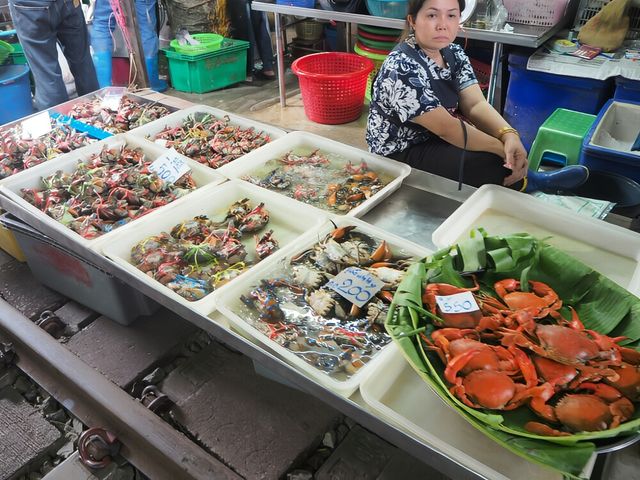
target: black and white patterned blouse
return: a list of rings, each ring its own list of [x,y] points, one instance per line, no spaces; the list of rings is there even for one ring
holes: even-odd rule
[[[441,68],[421,50],[412,34],[404,41],[410,46],[418,51],[422,62],[417,61],[398,49],[394,49],[388,56],[381,67],[373,86],[367,125],[366,138],[370,152],[382,155],[388,155],[402,151],[411,146],[425,141],[433,134],[423,127],[410,120],[433,109],[441,105],[431,88],[427,68],[433,77],[445,80],[452,79],[452,72],[457,80],[458,92],[474,84],[478,83],[468,58],[461,47],[455,43],[450,45],[456,61],[454,65]]]

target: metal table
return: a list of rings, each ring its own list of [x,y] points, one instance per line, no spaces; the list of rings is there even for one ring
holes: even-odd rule
[[[503,44],[532,48],[537,48],[558,32],[567,22],[574,17],[578,4],[578,0],[570,0],[565,16],[557,25],[546,27],[514,24],[514,33],[500,32],[474,28],[465,28],[459,32],[459,37],[490,42],[494,43],[491,68],[491,73],[487,100],[499,110],[500,99],[495,96],[497,80],[502,64]],[[406,20],[310,8],[295,7],[254,0],[251,5],[253,10],[273,13],[275,21],[276,48],[280,101],[281,108],[286,106],[286,91],[284,77],[284,40],[281,15],[290,15],[342,22],[346,22],[348,34],[352,23],[398,29],[403,29]]]

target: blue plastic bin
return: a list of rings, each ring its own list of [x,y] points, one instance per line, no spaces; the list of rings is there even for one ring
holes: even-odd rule
[[[614,95],[614,100],[636,102],[640,102],[640,80],[633,80],[618,76],[615,80],[616,87]]]
[[[509,55],[509,66],[510,76],[503,116],[512,126],[518,130],[525,148],[529,150],[541,125],[557,108],[562,108],[595,115],[610,97],[613,87],[613,80],[598,80],[566,76],[526,70],[529,54],[518,52]]]
[[[32,99],[31,94],[29,75],[30,70],[27,64],[21,65],[12,65],[0,66],[0,98],[2,98],[2,106],[0,109],[0,125],[4,124],[33,113]]]
[[[282,5],[286,5],[290,6],[308,8],[314,8],[315,4],[315,0],[276,0],[276,4]]]
[[[580,163],[593,170],[617,173],[640,183],[640,152],[632,152],[628,150],[640,133],[640,102],[622,102],[611,98],[599,112],[596,119],[587,134],[583,142]]]

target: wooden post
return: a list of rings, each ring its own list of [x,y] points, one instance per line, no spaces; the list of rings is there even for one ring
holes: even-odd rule
[[[130,61],[132,61],[134,66],[133,70],[136,74],[134,81],[138,88],[149,88],[149,82],[146,67],[138,23],[135,6],[135,0],[117,0],[120,4],[121,8],[125,18],[130,44],[132,48],[132,52],[130,52]]]

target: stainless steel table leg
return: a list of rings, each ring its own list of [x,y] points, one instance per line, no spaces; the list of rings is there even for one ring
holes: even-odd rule
[[[491,66],[491,72],[487,96],[488,101],[499,113],[500,111],[501,104],[500,97],[496,98],[495,93],[498,78],[502,67],[501,60],[503,49],[503,45],[495,41],[494,45]]]
[[[285,78],[284,55],[284,45],[283,32],[280,13],[274,13],[274,17],[276,40],[277,61],[278,81],[279,87],[280,105],[282,108],[286,107],[286,95]]]

